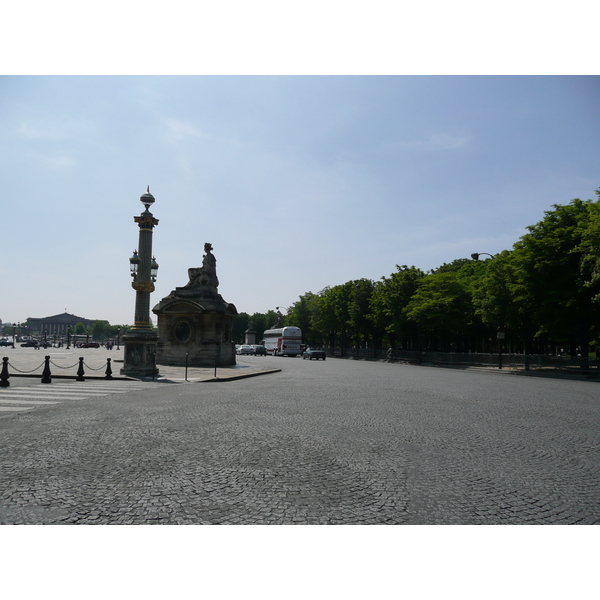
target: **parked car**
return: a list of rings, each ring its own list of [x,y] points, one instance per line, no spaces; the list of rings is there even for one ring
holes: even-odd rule
[[[252,355],[254,352],[253,347],[250,345],[241,345],[238,351],[239,356],[240,355]]]
[[[96,342],[89,342],[80,344],[79,345],[78,347],[83,348],[99,348],[100,346],[100,344]]]
[[[307,348],[302,355],[303,359],[309,358],[307,359],[311,360],[314,358],[318,360],[320,359],[325,360],[326,358],[326,352],[321,349],[315,349]]]
[[[254,355],[262,355],[266,356],[267,355],[267,351],[265,346],[263,345],[253,345],[254,353]]]
[[[13,342],[6,339],[0,339],[0,346],[11,346]]]
[[[34,347],[38,346],[38,341],[34,340],[29,340],[21,344],[21,347]]]

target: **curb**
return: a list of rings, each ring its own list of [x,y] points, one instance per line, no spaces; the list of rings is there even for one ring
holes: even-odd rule
[[[234,375],[229,377],[221,378],[217,377],[206,380],[202,380],[201,383],[210,382],[223,382],[253,377],[280,372],[281,372],[281,369],[273,369],[269,370],[251,373],[246,374]]]
[[[210,382],[212,383],[233,381],[236,380],[254,377],[262,375],[271,374],[281,372],[281,369],[272,369],[268,370],[223,377],[214,377],[207,379],[202,379],[180,380],[181,379],[174,380],[167,377],[163,379],[156,379],[157,382],[172,383],[180,384],[183,383],[206,383]]]

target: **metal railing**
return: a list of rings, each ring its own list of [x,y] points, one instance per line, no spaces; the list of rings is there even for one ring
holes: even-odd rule
[[[600,370],[600,358],[562,355],[542,355],[536,354],[528,355],[516,353],[492,353],[412,351],[406,350],[393,350],[391,359],[395,362],[401,362],[474,366],[498,367],[502,363],[502,368],[523,369],[546,369],[582,371],[591,370]],[[388,360],[387,350],[383,349],[363,348],[337,348],[326,348],[327,356],[370,360]]]

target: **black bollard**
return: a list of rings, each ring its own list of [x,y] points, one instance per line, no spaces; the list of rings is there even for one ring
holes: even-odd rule
[[[42,375],[41,383],[48,384],[52,383],[51,382],[50,360],[50,355],[46,355],[48,356],[45,356],[45,364],[44,369]]]
[[[8,357],[3,357],[3,361],[2,370],[0,374],[0,387],[9,387],[10,383],[8,380],[10,376],[8,370]]]
[[[84,376],[84,370],[83,366],[84,358],[80,356],[79,361],[79,367],[77,372],[77,376],[76,380],[79,381],[85,381]]]
[[[105,374],[105,379],[112,380],[112,375],[111,362],[111,358],[107,358],[107,366]]]

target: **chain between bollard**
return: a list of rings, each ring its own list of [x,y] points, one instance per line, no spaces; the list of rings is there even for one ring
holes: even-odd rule
[[[73,365],[66,367],[61,366],[55,363],[51,360],[50,363],[54,366],[58,368],[66,370],[75,368],[79,363],[76,363]]]
[[[60,369],[67,370],[72,369],[78,366],[76,381],[85,381],[84,374],[85,376],[84,366],[93,371],[99,371],[105,368],[105,379],[109,380],[113,379],[112,375],[111,358],[107,358],[107,363],[97,368],[93,368],[86,364],[83,357],[80,357],[78,362],[73,365],[65,367],[58,365],[51,360],[50,356],[46,356],[44,362],[37,367],[29,371],[24,371],[17,368],[10,362],[8,357],[3,357],[3,362],[0,374],[0,387],[9,387],[10,383],[8,380],[10,376],[8,368],[9,366],[19,373],[25,375],[33,373],[43,367],[42,378],[42,383],[51,383],[51,376],[50,365]]]
[[[19,373],[24,374],[29,374],[33,373],[38,370],[45,365],[45,362],[42,363],[37,367],[32,370],[28,371],[23,371],[17,368],[11,363],[9,361],[9,366],[13,369]]]
[[[91,367],[84,362],[84,366],[89,370],[94,371],[99,371],[106,368],[106,365],[103,365],[98,368],[95,368]],[[109,357],[107,360],[111,360]]]

